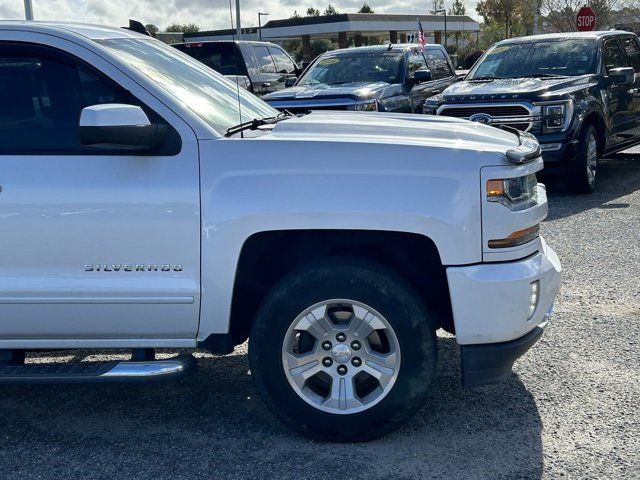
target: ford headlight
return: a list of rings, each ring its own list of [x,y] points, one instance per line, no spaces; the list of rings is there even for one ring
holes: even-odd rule
[[[543,121],[543,133],[551,133],[565,131],[569,126],[569,124],[573,115],[573,101],[563,102],[564,103],[542,105]]]
[[[358,102],[348,107],[350,110],[359,111],[378,111],[378,103],[375,99],[366,101]]]
[[[515,211],[526,209],[536,205],[537,201],[537,179],[535,174],[528,175],[514,178],[490,180],[487,181],[487,200],[491,202],[498,202]]]

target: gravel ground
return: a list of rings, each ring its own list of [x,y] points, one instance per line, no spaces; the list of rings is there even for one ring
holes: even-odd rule
[[[431,399],[409,425],[385,438],[366,444],[322,444],[296,436],[277,422],[258,399],[249,377],[246,350],[240,347],[234,355],[218,358],[203,355],[198,376],[180,382],[146,386],[95,386],[3,387],[0,391],[0,478],[5,480],[38,478],[111,479],[201,478],[302,479],[418,479],[439,478],[482,479],[547,478],[640,478],[640,349],[638,343],[640,321],[640,159],[603,163],[599,193],[591,196],[569,196],[557,185],[550,185],[550,217],[542,228],[548,241],[558,252],[565,268],[563,288],[550,327],[536,347],[516,364],[515,375],[502,384],[466,390],[459,385],[459,356],[454,339],[440,336],[440,364]]]

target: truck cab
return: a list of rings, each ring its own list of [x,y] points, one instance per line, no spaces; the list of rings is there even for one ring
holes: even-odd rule
[[[286,83],[300,74],[301,70],[287,52],[278,45],[268,42],[246,41],[219,41],[191,41],[171,45],[175,48],[183,52],[229,78],[259,96],[274,92],[285,88]]]

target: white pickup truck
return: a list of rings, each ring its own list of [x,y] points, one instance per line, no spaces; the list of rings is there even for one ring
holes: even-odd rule
[[[538,145],[532,137],[461,120],[425,116],[359,112],[317,112],[298,117],[284,115],[195,60],[155,40],[126,30],[62,23],[0,22],[0,383],[107,382],[178,378],[194,371],[195,357],[186,354],[156,360],[155,349],[200,349],[224,355],[248,339],[251,372],[260,395],[280,420],[299,432],[320,439],[339,441],[367,440],[385,434],[405,422],[424,400],[436,369],[438,327],[455,334],[461,350],[462,381],[466,386],[493,382],[509,376],[513,362],[541,336],[560,285],[560,262],[537,231],[547,212],[546,192],[534,175],[543,165]],[[25,359],[25,352],[67,349],[129,349],[131,360],[42,365]]]

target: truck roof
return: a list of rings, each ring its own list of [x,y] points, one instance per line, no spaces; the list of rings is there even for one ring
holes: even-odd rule
[[[69,38],[81,36],[91,40],[102,39],[125,38],[150,38],[142,34],[120,27],[108,27],[104,26],[71,22],[29,21],[8,21],[0,20],[0,30],[15,30],[32,32],[37,33],[46,33]]]
[[[495,43],[501,45],[513,43],[520,43],[550,40],[575,39],[595,39],[603,37],[622,35],[622,34],[633,35],[633,33],[619,30],[610,30],[606,31],[573,32],[554,33],[512,38],[503,40]]]
[[[256,45],[274,45],[274,42],[261,41],[239,40],[198,40],[186,38],[184,42],[174,43],[170,45],[174,46],[199,44],[197,45],[216,44],[233,43],[237,44]]]
[[[390,51],[398,52],[396,51],[404,52],[410,50],[419,48],[419,44],[404,43],[398,44],[388,44],[379,45],[356,47],[351,47],[324,52],[326,53],[322,55],[329,54],[329,55],[338,54],[356,53],[363,52],[367,53]],[[436,44],[425,44],[424,49],[443,49],[442,45]]]

